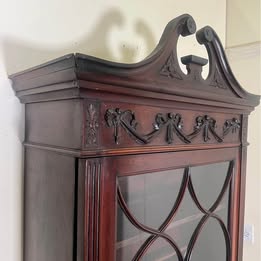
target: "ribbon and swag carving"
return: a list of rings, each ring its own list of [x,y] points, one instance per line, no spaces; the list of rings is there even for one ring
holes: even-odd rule
[[[108,127],[112,127],[114,130],[114,139],[116,144],[119,144],[120,136],[121,129],[128,133],[136,142],[144,144],[148,144],[158,135],[165,129],[166,131],[166,141],[168,144],[172,144],[174,140],[174,135],[178,138],[183,142],[188,144],[192,142],[193,139],[199,135],[202,135],[204,142],[210,141],[212,136],[218,142],[223,142],[224,137],[231,132],[235,134],[239,128],[240,130],[240,121],[235,118],[228,120],[226,120],[223,126],[223,131],[220,136],[216,131],[217,125],[215,119],[207,115],[200,116],[196,117],[194,129],[192,133],[186,134],[183,131],[183,122],[181,114],[167,113],[165,116],[161,113],[156,114],[154,123],[153,124],[153,130],[146,134],[142,134],[138,132],[137,127],[138,124],[135,118],[135,114],[130,110],[126,110],[124,111],[118,108],[115,109],[108,109],[105,114],[105,120]]]
[[[203,133],[203,138],[205,143],[211,139],[209,135],[210,132],[214,138],[219,142],[221,142],[223,141],[221,137],[217,134],[215,130],[216,126],[216,121],[212,118],[207,115],[203,116],[198,116],[196,119],[196,124],[192,133],[188,135],[188,138],[191,140],[195,137],[201,132]]]
[[[135,114],[131,111],[130,110],[122,111],[118,108],[114,109],[109,109],[106,111],[105,118],[108,127],[113,127],[114,129],[114,139],[116,144],[119,144],[119,139],[120,129],[121,127],[127,131],[129,133],[136,139],[143,143],[146,143],[146,141],[136,130],[137,123],[135,119]]]
[[[167,113],[166,119],[163,114],[160,113],[156,115],[155,119],[155,123],[153,124],[154,130],[150,135],[150,139],[152,138],[154,133],[156,134],[158,132],[164,127],[162,126],[166,126],[167,129],[166,138],[167,143],[169,144],[173,143],[174,137],[174,132],[177,136],[177,137],[185,143],[190,143],[190,141],[182,131],[183,125],[182,119],[180,114]]]
[[[155,121],[153,125],[153,129],[150,133],[142,135],[138,132],[136,128],[138,124],[135,119],[135,114],[129,110],[123,111],[118,108],[114,109],[107,109],[105,116],[105,120],[108,126],[114,128],[114,139],[116,144],[119,144],[120,130],[121,127],[133,138],[140,143],[147,144],[162,131],[163,127],[166,127],[167,130],[166,135],[166,140],[168,144],[172,143],[174,139],[174,132],[179,139],[186,143],[190,143],[190,141],[182,131],[183,124],[180,113],[175,115],[172,113],[168,113],[165,118],[164,115],[160,113],[155,116]]]
[[[227,135],[229,132],[236,133],[240,128],[240,121],[238,119],[234,118],[230,120],[226,120],[225,124],[224,122],[223,131],[223,136]]]

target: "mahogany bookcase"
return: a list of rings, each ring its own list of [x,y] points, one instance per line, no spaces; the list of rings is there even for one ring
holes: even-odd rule
[[[190,15],[183,15],[169,22],[157,46],[148,58],[135,64],[124,64],[107,61],[81,54],[70,54],[11,76],[13,87],[21,102],[25,104],[25,143],[24,222],[24,261],[208,261],[242,261],[242,237],[243,233],[248,116],[259,103],[259,97],[246,92],[238,83],[230,69],[221,42],[213,29],[207,25],[196,33],[197,42],[206,46],[209,60],[189,54],[181,59],[187,70],[186,75],[179,67],[176,48],[179,36],[187,36],[196,32],[196,24]],[[206,79],[202,79],[202,67],[209,62],[209,73]]]

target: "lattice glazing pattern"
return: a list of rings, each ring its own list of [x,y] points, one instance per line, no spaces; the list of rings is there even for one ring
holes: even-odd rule
[[[228,227],[229,195],[231,180],[233,175],[234,161],[198,166],[188,166],[184,168],[133,176],[121,177],[118,180],[117,192],[119,205],[118,210],[117,261],[136,261],[140,260],[145,261],[192,261],[201,261],[210,258],[214,261],[231,261],[231,241]],[[202,249],[198,250],[199,247],[205,248],[206,244],[199,243],[201,237],[205,237],[206,241],[216,240],[215,248],[216,256],[211,256],[211,249]],[[223,247],[227,251],[222,250],[224,257],[220,254],[217,258],[218,250]],[[182,233],[184,240],[177,242],[175,238],[180,238]],[[208,232],[203,232],[208,228]]]

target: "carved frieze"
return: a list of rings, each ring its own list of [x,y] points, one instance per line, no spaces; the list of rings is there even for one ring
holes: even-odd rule
[[[138,124],[135,117],[135,113],[130,110],[122,110],[117,108],[115,109],[108,109],[105,114],[105,119],[107,126],[114,129],[113,137],[116,144],[120,144],[121,131],[123,130],[128,133],[130,137],[138,143],[145,144],[149,143],[164,130],[166,131],[165,141],[169,144],[172,144],[174,140],[174,135],[180,140],[184,143],[188,144],[192,142],[194,138],[200,135],[202,136],[204,142],[208,142],[212,137],[219,143],[223,142],[225,136],[232,132],[233,135],[241,126],[239,120],[235,118],[226,120],[223,126],[222,133],[218,135],[216,120],[208,115],[203,115],[197,116],[195,120],[195,124],[191,133],[185,134],[183,130],[183,124],[182,115],[178,113],[177,114],[169,112],[165,115],[161,113],[156,114],[154,123],[152,124],[153,130],[146,134],[139,133],[137,129]]]

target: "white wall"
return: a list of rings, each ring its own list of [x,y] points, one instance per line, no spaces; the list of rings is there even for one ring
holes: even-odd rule
[[[20,260],[21,250],[21,243],[22,197],[21,193],[22,181],[22,147],[21,143],[23,140],[23,121],[24,119],[23,108],[15,97],[10,86],[10,84],[6,77],[6,72],[2,61],[2,55],[0,52],[0,123],[0,141],[1,145],[0,152],[0,232],[0,260],[4,260],[13,261]]]
[[[207,0],[189,1],[167,0],[149,0],[145,1],[135,0],[130,1],[100,0],[95,1],[79,0],[9,0],[1,3],[0,16],[0,140],[1,147],[0,152],[0,164],[1,168],[0,175],[0,260],[11,261],[21,261],[21,213],[22,207],[21,203],[22,185],[22,148],[21,143],[23,139],[23,107],[15,97],[7,77],[7,73],[12,73],[43,62],[61,55],[72,52],[81,52],[116,61],[133,62],[140,60],[149,54],[156,45],[165,26],[169,20],[181,14],[186,13],[193,15],[199,28],[208,24],[214,27],[221,39],[225,44],[226,0]],[[206,56],[206,51],[193,40],[184,39],[180,47],[180,55],[190,54],[192,53]]]
[[[240,0],[228,0],[227,11],[227,53],[229,61],[237,79],[247,91],[257,94],[261,94],[261,80],[260,76],[261,68],[261,30],[260,32],[261,19],[260,0],[252,0],[248,1]],[[261,143],[261,105],[251,115],[249,119],[249,127],[248,140],[250,144],[248,148],[247,169],[246,196],[245,224],[253,224],[255,228],[255,240],[254,244],[244,243],[244,261],[256,260],[261,260],[261,241],[260,237],[261,229],[261,165],[260,157],[261,149],[260,145]]]
[[[227,47],[230,47],[244,45],[250,43],[256,43],[260,41],[261,33],[260,35],[261,26],[260,15],[261,11],[260,0],[227,0],[227,31],[226,35]]]

